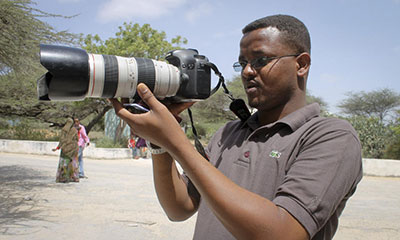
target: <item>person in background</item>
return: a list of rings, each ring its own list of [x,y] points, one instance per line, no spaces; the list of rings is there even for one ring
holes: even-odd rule
[[[147,156],[147,147],[145,139],[144,139],[140,137],[138,137],[136,141],[136,146],[138,153],[141,159],[142,158],[146,158]]]
[[[79,141],[78,139],[79,152],[78,156],[79,166],[79,178],[87,178],[87,177],[84,172],[83,153],[84,150],[86,146],[89,146],[90,142],[90,140],[86,133],[86,129],[85,128],[80,122],[78,118],[75,118],[74,121],[74,126],[78,131],[78,135]]]
[[[134,159],[138,159],[139,157],[138,148],[137,150],[136,143],[136,139],[135,135],[131,132],[130,137],[128,141],[128,148],[130,148],[132,153],[132,158]]]
[[[78,158],[78,154],[79,148],[77,143],[78,141],[78,132],[76,128],[74,128],[73,119],[68,119],[66,123],[62,129],[58,146],[52,150],[54,151],[61,150],[59,160],[56,176],[56,182],[60,183],[75,182],[79,182]]]

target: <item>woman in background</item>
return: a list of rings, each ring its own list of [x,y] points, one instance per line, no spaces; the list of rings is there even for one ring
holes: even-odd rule
[[[78,154],[79,149],[78,144],[78,133],[76,128],[74,128],[73,121],[72,119],[68,119],[62,130],[58,147],[52,150],[55,151],[61,149],[59,161],[58,168],[56,176],[56,182],[66,183],[69,182],[79,182]]]

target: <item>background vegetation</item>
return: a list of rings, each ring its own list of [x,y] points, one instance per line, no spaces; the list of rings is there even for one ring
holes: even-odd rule
[[[185,38],[178,36],[168,40],[165,32],[152,29],[149,24],[142,25],[131,23],[124,23],[114,37],[104,40],[97,35],[77,35],[64,31],[56,31],[53,27],[42,21],[43,17],[52,17],[68,19],[75,16],[62,16],[44,12],[35,8],[35,2],[28,0],[1,0],[0,6],[0,138],[13,139],[40,140],[57,140],[60,127],[64,124],[67,117],[78,117],[86,127],[90,137],[97,142],[97,146],[108,147],[126,147],[126,141],[119,132],[114,139],[104,138],[104,114],[112,108],[105,99],[88,99],[78,102],[38,102],[36,91],[36,81],[46,70],[40,66],[38,57],[39,43],[60,44],[83,48],[89,52],[130,57],[143,57],[161,60],[168,51],[179,48],[188,42]],[[340,103],[341,115],[335,117],[347,119],[357,131],[362,143],[363,157],[372,158],[381,158],[400,159],[400,94],[387,88],[367,92],[349,92],[346,98]],[[192,109],[194,114],[195,125],[203,143],[207,143],[212,134],[226,122],[236,118],[229,110],[230,99],[221,91],[217,93],[205,101],[195,104]],[[236,98],[246,98],[241,84],[240,76],[227,81],[227,86]],[[317,102],[321,105],[322,115],[330,117],[328,105],[323,99],[307,93],[307,103]],[[188,134],[192,138],[188,117],[184,116],[183,126],[189,129]]]

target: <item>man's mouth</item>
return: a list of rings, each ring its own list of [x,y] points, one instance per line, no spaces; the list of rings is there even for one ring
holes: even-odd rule
[[[245,89],[246,91],[251,90],[256,90],[254,89],[258,87],[259,86],[255,83],[257,82],[251,81],[250,81],[246,83]]]

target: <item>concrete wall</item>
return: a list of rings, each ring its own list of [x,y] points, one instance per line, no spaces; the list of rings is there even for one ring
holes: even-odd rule
[[[17,153],[31,154],[44,155],[53,155],[58,156],[60,152],[59,151],[53,152],[52,149],[57,147],[58,142],[37,141],[17,140],[6,140],[0,139],[0,152]],[[130,149],[126,148],[96,148],[92,142],[84,151],[83,155],[85,158],[102,159],[124,159],[131,158],[132,155]]]
[[[400,177],[400,160],[376,159],[368,159],[364,158],[363,161],[363,169],[364,175],[376,176],[393,177]]]
[[[59,156],[59,151],[54,152],[51,150],[57,146],[58,142],[33,141],[15,140],[4,140],[0,139],[0,152],[47,155],[52,155]],[[367,159],[363,159],[363,169],[365,175],[391,177],[400,177],[400,160]],[[130,149],[124,148],[97,148],[92,144],[84,150],[84,158],[103,159],[126,159],[131,158],[131,153]]]

